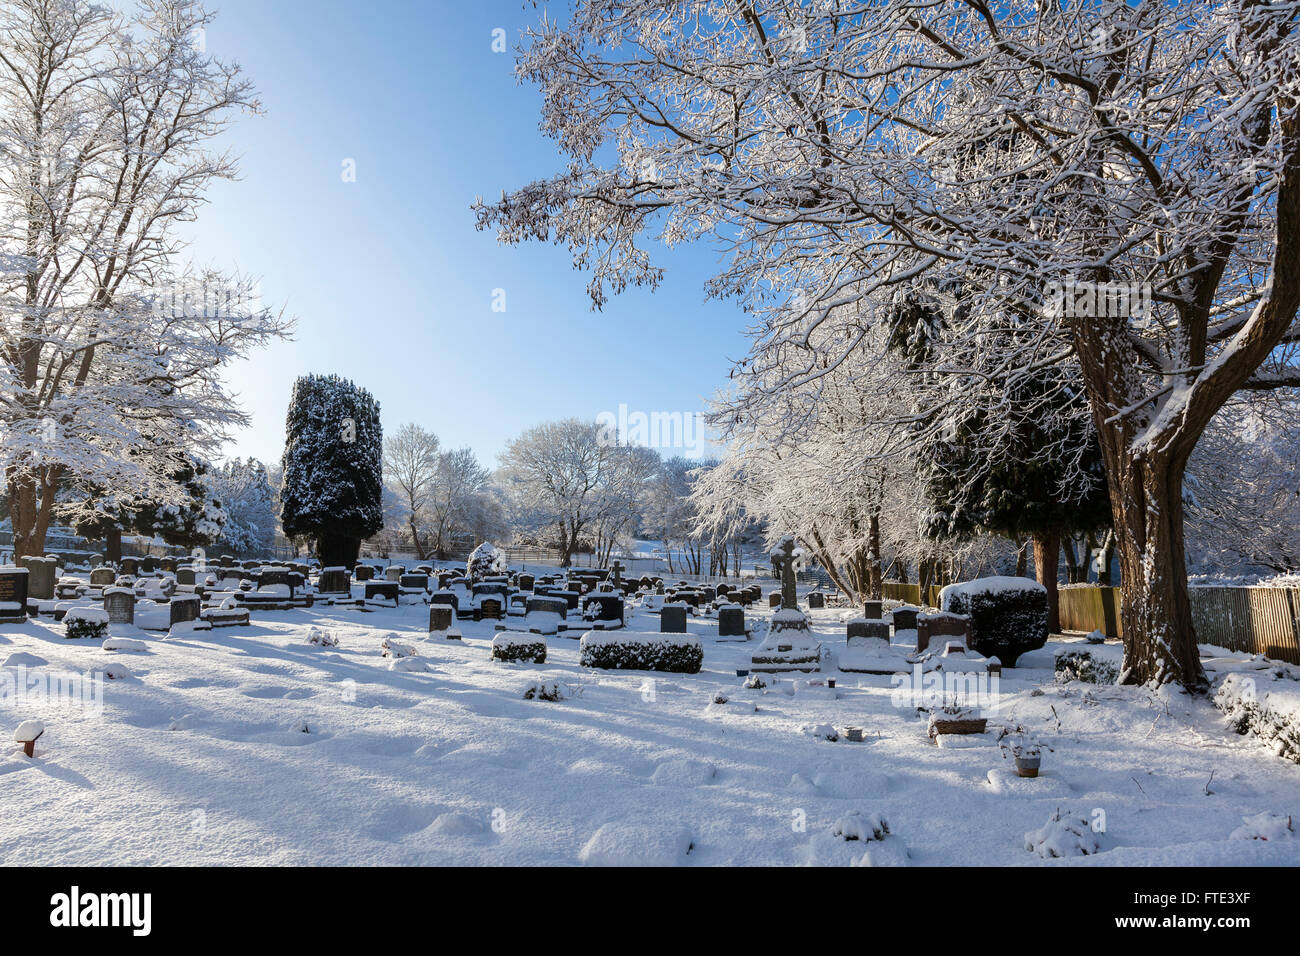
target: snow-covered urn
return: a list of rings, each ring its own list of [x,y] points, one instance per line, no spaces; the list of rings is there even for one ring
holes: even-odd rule
[[[22,744],[26,756],[34,757],[34,744],[43,734],[46,728],[42,721],[33,719],[22,721],[15,731],[14,738],[16,742]]]
[[[488,576],[505,573],[507,569],[507,564],[504,554],[491,544],[486,542],[477,547],[471,554],[467,562],[467,572],[472,582]]]
[[[1096,854],[1101,848],[1099,836],[1084,817],[1076,815],[1063,815],[1059,809],[1054,812],[1045,825],[1037,830],[1027,832],[1024,837],[1024,848],[1044,858],[1058,858]]]

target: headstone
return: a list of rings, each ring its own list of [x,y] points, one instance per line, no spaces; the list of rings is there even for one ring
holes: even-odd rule
[[[864,602],[864,610],[863,617],[869,620],[878,620],[883,618],[883,602],[878,600],[868,600]]]
[[[359,584],[374,579],[375,569],[372,565],[358,564],[354,568],[352,574],[353,577]]]
[[[120,562],[119,567],[120,575],[134,577],[139,573],[139,561],[134,558],[124,558]]]
[[[933,612],[919,615],[917,621],[917,653],[927,650],[931,642],[942,638],[953,637],[959,638],[963,644],[967,644],[969,620],[966,616],[947,612]]]
[[[687,607],[679,605],[665,605],[660,611],[660,633],[687,633]]]
[[[782,602],[782,595],[780,591],[773,591],[769,593],[769,607],[774,608],[780,607]]]
[[[395,605],[398,601],[399,585],[397,581],[383,581],[371,580],[364,583],[365,592],[363,597],[367,600],[381,598],[392,601]]]
[[[405,572],[404,567],[399,565],[390,565],[385,571],[385,579],[391,582],[399,582],[401,577]]]
[[[30,556],[23,559],[24,565],[28,571],[28,600],[53,600],[55,595],[55,588],[57,573],[57,561],[54,557],[36,556]]]
[[[534,575],[523,573],[519,573],[517,580],[517,585],[520,591],[532,591],[535,584],[535,579]]]
[[[919,609],[911,606],[904,606],[895,609],[892,613],[892,618],[894,631],[906,630],[913,631],[917,629]]]
[[[622,590],[622,572],[625,568],[620,561],[615,560],[612,565],[613,584],[615,589]]]
[[[856,641],[864,639],[882,639],[887,642],[891,639],[889,626],[885,621],[865,619],[849,620],[847,627],[848,644],[852,646]]]
[[[133,591],[122,588],[113,588],[104,593],[104,606],[108,613],[110,624],[134,624],[135,595]]]
[[[435,591],[429,598],[430,606],[439,605],[443,605],[450,606],[457,614],[459,610],[459,596],[453,591],[444,589],[444,590]]]
[[[174,626],[179,623],[193,621],[199,619],[201,608],[201,600],[198,595],[187,595],[174,595],[169,603],[170,613],[170,624]]]
[[[718,634],[719,638],[728,637],[747,637],[743,607],[735,606],[725,606],[718,609]]]
[[[324,594],[351,594],[350,577],[346,568],[329,568],[321,571],[317,584],[317,592]]]
[[[92,569],[90,576],[90,582],[91,586],[100,588],[112,586],[116,578],[114,570],[110,567],[101,565]]]
[[[422,591],[427,591],[429,584],[429,575],[425,573],[413,573],[411,574],[403,574],[399,579],[400,586],[404,589],[410,589]]]
[[[27,615],[28,582],[29,574],[28,569],[9,566],[0,568],[0,622],[13,623],[25,621]]]
[[[429,604],[429,632],[451,630],[454,625],[454,608],[447,604]]]
[[[824,608],[824,595],[819,592],[814,591],[807,594],[809,609],[820,609]]]
[[[624,621],[625,608],[622,595],[611,592],[598,592],[586,596],[583,600],[584,618],[592,622],[607,623],[618,622],[621,626]]]

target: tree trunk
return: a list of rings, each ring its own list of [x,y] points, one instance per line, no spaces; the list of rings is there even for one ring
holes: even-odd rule
[[[1122,587],[1120,608],[1125,652],[1121,682],[1135,684],[1178,682],[1190,691],[1202,691],[1208,686],[1197,648],[1186,579],[1182,490],[1184,462],[1178,459],[1127,456],[1111,476],[1111,492]]]
[[[1016,538],[1015,543],[1017,548],[1015,574],[1016,577],[1023,577],[1027,576],[1028,559],[1028,543]]]
[[[122,556],[122,532],[120,528],[109,528],[105,535],[105,560],[115,565],[120,563]]]
[[[323,567],[344,567],[351,569],[355,567],[359,554],[361,542],[360,538],[338,535],[324,534],[317,537],[317,555]]]
[[[419,535],[416,523],[413,517],[408,521],[412,537],[413,547],[418,561],[425,562],[427,555],[420,542]]]
[[[868,557],[868,579],[869,597],[873,600],[882,600],[882,585],[883,577],[881,563],[880,514],[879,510],[873,510],[869,516],[868,529],[869,552]]]
[[[1048,607],[1048,633],[1059,633],[1060,628],[1059,613],[1058,568],[1061,547],[1059,531],[1036,533],[1033,539],[1034,561],[1036,580],[1047,589]]]

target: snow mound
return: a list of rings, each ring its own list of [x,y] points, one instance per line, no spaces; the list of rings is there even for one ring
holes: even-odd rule
[[[717,767],[711,763],[687,758],[679,758],[666,761],[658,765],[651,776],[651,782],[658,785],[695,787],[713,782],[717,774]]]
[[[128,678],[132,676],[130,671],[125,665],[118,663],[112,663],[103,668],[102,672],[105,679],[110,680],[119,680]]]
[[[137,639],[111,637],[103,641],[102,649],[106,651],[120,651],[143,652],[147,651],[147,646],[145,642]]]
[[[1071,794],[1071,789],[1064,780],[1049,770],[1040,771],[1039,776],[1035,778],[1021,778],[1012,767],[998,767],[988,770],[986,777],[986,782],[994,793],[1007,796],[1020,796],[1030,798],[1065,796]]]
[[[568,684],[562,681],[551,678],[529,680],[524,683],[521,689],[521,697],[525,700],[559,701],[582,696],[582,687]]]
[[[431,671],[429,664],[417,656],[402,656],[391,659],[388,670],[393,671],[412,673],[427,673]]]
[[[831,827],[831,835],[846,841],[856,841],[883,840],[890,832],[889,826],[886,820],[877,814],[865,814],[857,810],[852,810],[839,818]]]
[[[1093,831],[1087,819],[1076,815],[1064,814],[1058,808],[1048,820],[1045,825],[1037,830],[1027,832],[1024,837],[1024,849],[1046,859],[1097,854],[1101,849],[1098,834]]]
[[[1243,825],[1233,830],[1228,839],[1234,840],[1254,840],[1271,841],[1288,840],[1294,838],[1295,833],[1291,816],[1262,812],[1255,815],[1243,817]]]
[[[48,664],[47,660],[36,655],[26,652],[17,652],[8,656],[4,662],[4,666],[9,667],[16,667],[20,666],[29,667],[39,666]]]
[[[579,861],[588,866],[651,866],[662,867],[682,865],[693,848],[693,842],[689,830],[679,827],[657,827],[648,823],[612,822],[601,826],[586,843],[579,854]]]
[[[822,739],[833,742],[839,740],[839,734],[835,727],[828,723],[822,723],[820,724],[806,724],[800,727],[800,732],[816,739]]]

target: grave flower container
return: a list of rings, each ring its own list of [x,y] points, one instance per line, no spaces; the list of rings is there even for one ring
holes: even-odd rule
[[[1014,756],[1017,775],[1024,778],[1037,778],[1041,761],[1041,754],[1026,755]]]

